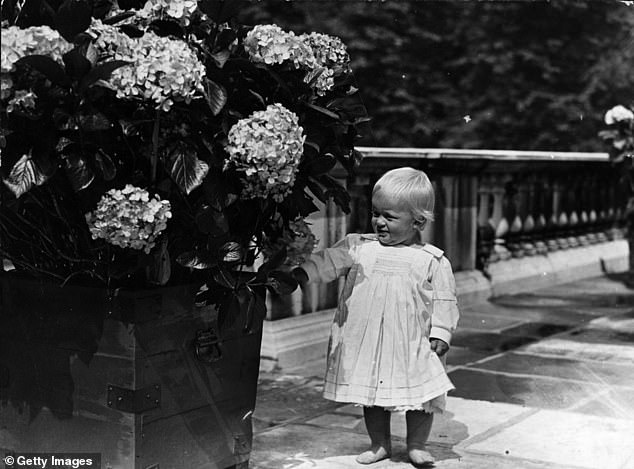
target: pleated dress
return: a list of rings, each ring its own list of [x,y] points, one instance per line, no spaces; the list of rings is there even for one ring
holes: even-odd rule
[[[459,318],[455,292],[455,282],[450,263],[438,248],[429,244],[416,244],[408,246],[383,246],[374,235],[351,234],[332,247],[314,254],[302,266],[311,281],[328,282],[345,275],[346,279],[332,325],[327,357],[327,368],[324,385],[324,397],[333,401],[383,407],[393,411],[420,410],[435,412],[444,410],[446,392],[454,388],[448,377],[443,363],[430,346],[430,337],[440,338],[449,344]]]

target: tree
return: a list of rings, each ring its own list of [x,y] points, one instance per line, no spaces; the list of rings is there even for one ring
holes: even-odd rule
[[[348,46],[358,83],[373,121],[362,142],[369,145],[575,151],[601,151],[603,146],[596,136],[605,109],[630,98],[634,82],[631,66],[634,54],[634,8],[620,3],[563,1],[555,2],[263,2],[252,5],[245,14],[246,22],[274,22],[298,31],[316,29],[340,36]]]

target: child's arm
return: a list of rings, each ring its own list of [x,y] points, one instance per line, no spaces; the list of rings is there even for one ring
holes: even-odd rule
[[[432,349],[440,356],[444,355],[448,351],[452,335],[456,329],[459,318],[459,311],[457,305],[455,280],[450,263],[447,258],[443,256],[440,260],[439,266],[434,273],[431,281],[433,289],[433,312],[431,320],[432,324],[430,335],[430,341]]]
[[[350,248],[359,240],[359,235],[354,234],[350,234],[331,247],[312,254],[301,266],[293,269],[292,274],[300,284],[315,282],[330,282],[347,273],[352,265],[353,260],[350,254]]]

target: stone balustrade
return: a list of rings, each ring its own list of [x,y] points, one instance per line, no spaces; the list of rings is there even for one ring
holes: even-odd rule
[[[407,166],[426,171],[436,189],[435,221],[424,232],[424,241],[432,243],[444,250],[456,273],[459,297],[463,303],[489,297],[600,274],[602,270],[622,271],[628,268],[628,245],[623,239],[626,196],[619,184],[619,176],[610,164],[606,153],[596,153],[359,147],[365,158],[352,180],[345,181],[352,198],[350,214],[344,214],[333,204],[326,205],[309,220],[319,241],[318,248],[328,247],[349,232],[370,232],[371,191],[376,180],[388,169]],[[330,316],[329,309],[336,307],[338,284],[334,282],[327,285],[310,285],[290,298],[270,298],[269,303],[269,320],[265,326],[265,342],[267,331],[299,331],[306,322],[303,339],[307,341],[312,332],[322,334]],[[263,344],[263,358],[268,354]]]

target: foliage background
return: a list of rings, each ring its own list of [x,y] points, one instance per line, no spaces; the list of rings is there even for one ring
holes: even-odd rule
[[[358,84],[373,121],[360,144],[381,146],[580,151],[604,151],[605,147],[597,136],[605,110],[617,104],[628,104],[633,101],[634,77],[634,7],[618,2],[559,0],[555,2],[515,2],[499,1],[477,2],[396,1],[380,2],[332,1],[302,2],[254,2],[242,15],[242,21],[248,24],[273,22],[299,32],[315,30],[338,35],[347,44]]]

